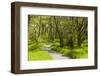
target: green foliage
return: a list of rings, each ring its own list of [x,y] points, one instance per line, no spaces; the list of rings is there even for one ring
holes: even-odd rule
[[[47,44],[50,43],[46,40],[43,40],[39,43],[42,44]]]
[[[62,55],[64,55],[68,54],[70,50],[68,48],[64,47],[63,48],[58,45],[60,44],[54,43],[56,44],[52,46],[52,50],[62,53]]]
[[[34,44],[33,43],[29,38],[28,43],[28,45]]]
[[[62,53],[62,55],[68,56],[70,58],[74,58],[72,59],[79,58],[87,58],[88,56],[88,48],[86,46],[82,47],[76,47],[73,49],[71,49],[67,47],[62,47],[64,48],[58,47],[60,46],[56,43],[52,46],[52,50],[54,50],[54,51]]]
[[[40,46],[35,43],[34,44],[28,45],[28,50],[31,51],[32,51],[38,48]]]
[[[34,60],[52,60],[53,59],[49,54],[48,52],[41,49],[36,49],[32,51],[29,51],[28,55],[28,59],[29,61]]]
[[[88,44],[87,40],[84,40],[81,46],[84,47],[88,47]]]
[[[59,52],[60,48],[59,46],[60,46],[58,42],[55,41],[52,46],[52,50],[57,51]]]
[[[48,43],[46,41],[44,42],[45,41],[41,42],[33,43],[29,45],[28,46],[28,50],[31,51],[35,50],[35,49],[39,48],[44,45]]]
[[[87,58],[88,57],[88,53],[87,49],[88,51],[87,47],[82,47],[84,48],[77,48],[70,51],[67,55],[71,58]]]

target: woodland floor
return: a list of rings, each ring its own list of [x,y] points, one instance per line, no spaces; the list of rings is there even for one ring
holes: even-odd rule
[[[56,60],[71,59],[84,58],[88,58],[88,52],[87,54],[88,50],[87,52],[87,47],[83,47],[77,48],[77,47],[71,50],[72,49],[66,48],[54,47],[52,43],[50,44],[51,43],[47,44],[44,44],[39,47],[32,50],[32,48],[28,53],[28,59],[29,61],[34,60]],[[36,45],[32,46],[31,48],[35,46],[38,46]]]
[[[68,58],[70,57],[64,56],[62,54],[51,49],[51,44],[47,45],[45,45],[41,47],[43,50],[48,51],[49,55],[55,60],[64,59],[70,59]]]

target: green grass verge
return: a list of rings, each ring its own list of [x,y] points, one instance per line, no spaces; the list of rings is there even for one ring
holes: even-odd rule
[[[36,50],[29,51],[28,54],[28,59],[29,61],[36,60],[52,60],[53,59],[49,54],[48,52],[41,49],[34,49]]]
[[[63,55],[67,56],[72,59],[81,59],[88,58],[88,47],[84,46],[82,47],[78,47],[77,49],[77,47],[73,49],[71,49],[67,47],[62,47],[64,48],[59,47],[58,43],[57,45],[53,45],[52,48],[52,50],[56,51],[62,54]]]
[[[83,47],[81,48],[76,48],[72,50],[68,53],[68,56],[71,56],[69,57],[74,59],[75,58],[79,59],[78,58],[80,59],[82,58],[85,59],[83,58],[88,58],[88,52],[87,47]],[[85,49],[84,50],[84,48],[85,48]]]

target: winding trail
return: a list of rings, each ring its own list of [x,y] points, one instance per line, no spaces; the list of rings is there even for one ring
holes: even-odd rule
[[[51,44],[47,45],[42,46],[42,49],[48,51],[48,53],[52,56],[54,60],[65,59],[69,59],[69,57],[65,56],[64,57],[61,53],[51,50]]]

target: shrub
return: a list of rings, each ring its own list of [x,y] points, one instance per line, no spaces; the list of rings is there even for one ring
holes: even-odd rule
[[[58,46],[54,46],[54,44],[51,49],[55,51],[58,51],[58,48],[57,50]]]
[[[88,45],[88,41],[87,40],[83,40],[85,41],[80,45],[83,47],[87,47]]]
[[[31,45],[33,42],[34,41],[28,40],[28,45]]]
[[[71,49],[63,48],[62,48],[58,46],[54,46],[53,45],[52,50],[62,53],[64,55],[66,55],[70,50]]]
[[[87,53],[88,51],[88,47],[83,47],[84,53]]]
[[[28,50],[31,51],[38,48],[38,46],[35,42],[34,44],[28,45]]]
[[[69,57],[72,58],[87,58],[88,56],[87,47],[83,47],[85,48],[79,48],[71,50],[68,54]]]
[[[51,49],[55,51],[59,51],[60,47],[59,49],[59,43],[55,42],[52,44],[52,48]]]
[[[52,46],[57,46],[57,48],[60,44],[58,42],[54,42]]]
[[[48,44],[48,41],[46,40],[44,40],[40,43]]]
[[[63,55],[64,55],[68,54],[71,50],[70,49],[62,48],[61,51]]]
[[[63,47],[63,48],[59,46],[59,44],[58,43],[54,43],[52,46],[52,50],[56,51],[62,54],[63,55],[69,56],[69,57],[74,59],[75,58],[87,58],[88,56],[88,47],[87,46],[81,47],[76,47],[73,49],[71,49],[67,47]]]

